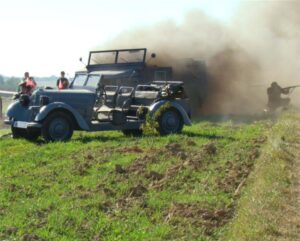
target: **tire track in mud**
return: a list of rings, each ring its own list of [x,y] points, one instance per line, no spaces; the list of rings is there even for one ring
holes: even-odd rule
[[[291,180],[291,189],[289,194],[291,199],[284,207],[286,213],[284,218],[283,216],[282,226],[280,227],[282,235],[278,238],[278,241],[300,241],[300,124],[297,127],[297,134],[296,132],[297,137],[296,142],[292,143],[287,143],[295,153],[293,154],[294,158],[292,165]]]

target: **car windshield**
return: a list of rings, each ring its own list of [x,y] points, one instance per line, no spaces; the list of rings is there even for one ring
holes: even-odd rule
[[[93,87],[97,88],[98,86],[98,84],[100,80],[101,76],[99,75],[89,75],[88,78],[86,86]]]
[[[133,50],[129,51],[125,51],[119,52],[118,59],[118,63],[130,63],[143,62],[144,55],[144,51],[138,50]]]
[[[79,87],[77,86],[82,86],[80,87],[84,86],[87,76],[86,74],[78,74],[80,75],[76,75],[73,81],[73,87],[75,86]]]
[[[105,51],[100,51],[90,52],[89,66],[90,65],[109,64],[130,63],[139,63],[144,62],[146,51],[145,49],[135,49],[133,50],[125,50]]]

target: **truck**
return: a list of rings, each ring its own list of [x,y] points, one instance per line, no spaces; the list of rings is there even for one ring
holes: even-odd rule
[[[10,125],[13,137],[34,140],[41,136],[47,141],[66,141],[71,138],[75,130],[92,132],[117,130],[121,131],[126,135],[141,135],[148,116],[154,120],[157,131],[162,135],[180,133],[185,125],[191,125],[191,109],[183,81],[172,80],[172,67],[147,66],[147,48],[121,49],[90,52],[86,71],[77,71],[68,89],[60,90],[52,88],[38,88],[31,96],[21,95],[8,107],[4,123]],[[154,58],[156,54],[152,54],[150,58]]]

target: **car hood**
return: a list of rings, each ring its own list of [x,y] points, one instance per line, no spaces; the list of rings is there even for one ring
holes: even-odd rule
[[[49,100],[50,103],[55,102],[62,102],[72,105],[70,106],[76,105],[79,103],[88,104],[95,103],[96,93],[90,90],[82,89],[68,89],[64,90],[50,89],[40,89],[36,91],[35,91],[31,97],[33,106],[34,105],[39,105],[40,97],[41,96],[46,96],[50,99]]]

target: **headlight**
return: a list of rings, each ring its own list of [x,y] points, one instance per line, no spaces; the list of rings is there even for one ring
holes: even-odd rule
[[[44,106],[49,104],[50,101],[48,96],[40,96],[40,106]]]

